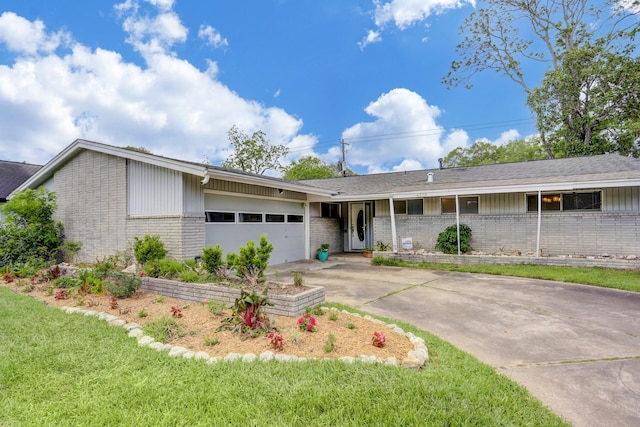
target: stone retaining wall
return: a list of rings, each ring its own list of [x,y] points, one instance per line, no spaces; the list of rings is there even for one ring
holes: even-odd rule
[[[147,292],[190,301],[216,300],[232,304],[240,295],[240,289],[218,286],[211,284],[188,283],[156,278],[143,277],[141,289]],[[309,289],[298,294],[292,295],[269,295],[267,300],[275,305],[265,308],[270,314],[294,317],[305,312],[305,307],[318,305],[325,303],[325,289],[321,287],[305,286]]]

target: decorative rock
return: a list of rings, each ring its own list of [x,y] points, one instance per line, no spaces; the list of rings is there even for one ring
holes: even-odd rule
[[[363,315],[363,319],[370,321],[374,319],[369,315],[365,315],[364,317]]]
[[[219,356],[214,356],[216,357],[212,357],[206,361],[208,362],[206,363],[213,364],[217,363],[223,360],[223,358]]]
[[[84,313],[82,313],[86,316],[97,316],[98,314],[98,312],[93,310],[84,310]]]
[[[384,360],[384,364],[392,366],[397,366],[398,364],[397,358],[393,357],[389,357]]]
[[[159,351],[163,351],[164,344],[157,342],[154,341],[148,345],[148,347]]]
[[[200,351],[196,353],[195,352],[194,359],[199,360],[206,360],[210,359],[210,357],[206,352]]]
[[[237,353],[228,353],[224,358],[223,360],[228,361],[236,361],[241,359],[242,357],[242,355]]]
[[[633,260],[637,259],[637,256],[635,255],[629,255],[625,258],[628,260]]]
[[[116,319],[118,320],[108,321],[109,325],[113,326],[117,326],[119,327],[124,326],[128,323],[125,321],[120,319]]]
[[[138,339],[138,345],[141,346],[148,346],[153,343],[155,342],[153,338],[148,336],[143,336]]]
[[[422,367],[424,365],[424,361],[421,360],[414,357],[408,356],[401,364],[401,366],[408,368],[414,369],[418,369]]]
[[[361,355],[356,358],[356,360],[357,360],[364,363],[369,363],[373,364],[378,363],[378,359],[374,356]]]
[[[127,323],[124,327],[127,331],[131,331],[133,329],[142,329],[142,328],[139,324],[135,323]]]
[[[175,347],[172,347],[168,354],[171,357],[178,357],[183,355],[187,352],[190,351],[186,349],[186,348],[178,346],[173,346]]]
[[[140,329],[132,329],[128,332],[128,336],[130,337],[137,338],[141,338],[143,335],[144,337],[144,332]]]
[[[119,320],[118,317],[112,315],[107,313],[102,312],[98,314],[98,318],[105,321],[109,322],[117,320]]]
[[[260,360],[264,362],[268,362],[273,360],[275,356],[273,352],[269,351],[265,351],[259,355],[259,360]]]
[[[165,351],[170,352],[173,347],[172,345],[168,344],[163,344],[159,350],[160,351]]]
[[[399,327],[395,326],[397,327],[392,328],[394,331],[402,335],[404,335],[404,330]]]
[[[281,362],[288,362],[292,360],[291,356],[290,355],[282,354],[276,354],[275,356],[275,360]]]
[[[195,355],[196,354],[192,351],[188,351],[182,354],[182,356],[183,358],[188,359],[193,359]]]
[[[349,356],[346,356],[339,358],[339,360],[347,364],[353,364],[355,360],[355,358]]]
[[[254,354],[247,353],[242,356],[242,361],[245,362],[254,362],[257,358],[258,357]]]

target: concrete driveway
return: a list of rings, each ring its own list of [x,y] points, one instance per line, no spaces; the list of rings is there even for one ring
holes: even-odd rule
[[[470,354],[526,387],[534,395],[555,412],[576,426],[640,426],[640,294],[594,287],[548,281],[473,274],[370,266],[366,258],[345,256],[323,263],[312,261],[283,266],[281,270],[304,270],[305,284],[325,286],[328,301],[343,303],[372,313],[407,322],[436,335]]]

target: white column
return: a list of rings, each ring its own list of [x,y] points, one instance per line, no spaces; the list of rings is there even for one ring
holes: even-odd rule
[[[305,225],[304,230],[305,228],[305,255],[304,259],[309,261],[310,257],[310,213],[309,202],[304,202],[304,221]]]
[[[459,203],[459,195],[456,194],[456,216],[457,236],[457,241],[458,253],[459,257],[461,255],[460,240],[460,230]]]
[[[392,245],[392,249],[394,253],[397,253],[398,251],[397,237],[396,224],[395,218],[394,201],[393,197],[390,197],[389,201],[390,205],[390,217],[391,223]]]
[[[540,248],[541,226],[541,213],[542,207],[541,192],[539,189],[538,194],[538,207],[537,205],[538,210],[537,215],[538,213],[537,224],[537,228],[536,249],[536,257],[540,257]]]

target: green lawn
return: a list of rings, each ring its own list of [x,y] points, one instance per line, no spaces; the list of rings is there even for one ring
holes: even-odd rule
[[[356,426],[371,425],[407,426],[412,425],[463,426],[495,425],[550,426],[566,424],[543,406],[524,389],[474,358],[431,335],[401,322],[394,322],[426,340],[431,361],[420,371],[387,366],[318,361],[294,363],[257,363],[226,362],[210,365],[200,361],[169,358],[166,354],[139,347],[123,328],[112,327],[94,317],[67,314],[0,286],[0,426],[22,426],[71,425],[75,426],[118,425],[144,426],[179,425],[319,426],[336,425]]]
[[[480,273],[542,279],[575,283],[611,288],[636,292],[640,292],[640,270],[611,269],[598,267],[571,267],[524,264],[510,265],[465,265],[422,262],[417,263],[378,257],[374,257],[373,264],[379,265],[463,272],[472,273]]]

